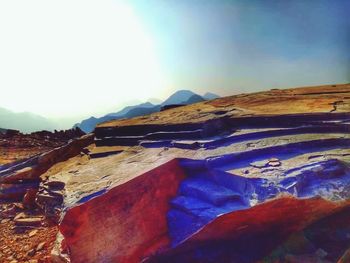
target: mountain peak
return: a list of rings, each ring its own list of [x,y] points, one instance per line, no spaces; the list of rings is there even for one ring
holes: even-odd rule
[[[161,105],[181,104],[182,104],[190,99],[189,98],[196,94],[193,92],[189,90],[178,90],[166,99]]]
[[[162,103],[161,102],[152,104],[150,101],[136,105],[132,106],[128,106],[124,108],[118,112],[108,114],[100,118],[91,118],[83,120],[82,122],[75,125],[75,127],[79,127],[85,132],[90,132],[94,129],[97,124],[103,122],[108,121],[113,119],[130,118],[144,115],[149,114],[160,111],[163,106],[174,105],[186,105],[203,101],[205,100],[203,97],[189,90],[178,90],[170,96]],[[214,94],[207,95],[210,96],[218,96]]]

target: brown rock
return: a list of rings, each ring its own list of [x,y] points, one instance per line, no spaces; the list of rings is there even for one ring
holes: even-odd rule
[[[30,246],[28,245],[26,245],[22,248],[25,250],[29,250],[30,248]]]
[[[23,210],[24,208],[23,204],[21,203],[14,203],[14,206],[18,209]]]
[[[41,244],[40,242],[36,248],[36,251],[39,251],[43,249],[46,243],[45,242],[41,242]]]
[[[20,226],[33,226],[31,227],[39,226],[41,225],[42,219],[41,217],[33,217],[31,218],[20,218],[16,220],[14,220],[15,224],[15,225]]]
[[[26,208],[30,209],[35,207],[36,205],[35,201],[36,195],[38,190],[36,189],[28,189],[26,193],[23,198],[23,206]]]
[[[28,236],[31,237],[35,236],[37,234],[38,230],[31,230],[33,231],[29,232]]]
[[[47,185],[51,188],[64,189],[65,184],[63,182],[57,181],[51,181],[47,182]]]
[[[20,180],[30,179],[32,178],[33,168],[31,167],[27,167],[23,168],[14,172],[14,173],[9,176],[7,176],[1,179],[0,181],[3,183],[15,183],[19,181]]]
[[[19,219],[27,217],[26,216],[24,212],[22,212],[18,214],[14,217],[14,220],[18,220]]]
[[[11,207],[10,207],[3,211],[2,214],[3,217],[11,217],[11,218],[15,216],[16,214],[16,208],[17,207],[13,206]]]
[[[65,244],[63,235],[59,232],[57,235],[57,237],[50,255],[50,261],[48,262],[63,263],[69,263],[71,262],[70,258],[67,253],[68,253],[67,249]]]
[[[37,202],[41,203],[52,204],[61,204],[63,201],[63,196],[61,195],[51,195],[46,193],[42,193],[37,195]]]
[[[35,255],[36,251],[35,249],[32,249],[28,251],[27,255],[31,257]]]
[[[4,224],[10,221],[10,219],[2,219],[1,222],[1,224]]]

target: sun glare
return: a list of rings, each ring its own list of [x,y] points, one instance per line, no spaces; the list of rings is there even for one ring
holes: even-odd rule
[[[110,109],[112,104],[116,106],[126,100],[144,100],[149,98],[151,94],[156,94],[164,85],[163,77],[155,50],[155,44],[129,5],[120,1],[88,1],[84,0],[54,1],[42,0],[43,1],[0,1],[0,92],[0,105],[15,111],[31,111],[45,116],[86,115],[100,113]]]

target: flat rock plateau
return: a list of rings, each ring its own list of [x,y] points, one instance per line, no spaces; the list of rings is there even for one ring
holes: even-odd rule
[[[350,262],[350,83],[322,86],[285,89],[237,95],[170,109],[137,118],[114,120],[99,124],[92,133],[50,148],[42,148],[32,154],[20,155],[25,150],[13,148],[7,162],[0,166],[0,198],[2,202],[0,213],[0,262],[76,262],[80,263],[111,262],[126,263],[149,262],[180,263],[213,262]],[[9,147],[0,147],[0,155],[9,156]]]

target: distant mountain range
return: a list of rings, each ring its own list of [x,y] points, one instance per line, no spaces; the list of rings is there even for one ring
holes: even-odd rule
[[[47,119],[41,116],[27,112],[17,113],[0,107],[0,127],[4,129],[14,129],[22,131],[20,132],[28,133],[40,130],[52,130],[55,128],[54,124]]]
[[[78,127],[87,133],[93,131],[96,125],[103,122],[111,120],[116,119],[130,118],[149,114],[160,111],[164,106],[171,105],[187,105],[203,101],[208,100],[214,99],[219,97],[218,95],[211,93],[207,93],[201,96],[191,91],[187,90],[179,90],[173,94],[164,101],[156,105],[149,102],[144,103],[132,106],[128,106],[124,108],[120,111],[115,113],[110,113],[104,116],[99,118],[93,117],[86,119],[81,122],[74,125],[74,127]],[[155,98],[151,100],[156,101]]]
[[[160,111],[164,106],[176,104],[181,104],[186,105],[206,100],[214,99],[220,97],[212,93],[206,93],[205,95],[201,96],[189,90],[180,90],[173,94],[163,102],[157,99],[150,99],[150,102],[143,103],[132,106],[128,106],[117,112],[106,114],[105,116],[97,118],[95,117],[91,117],[80,122],[74,125],[74,128],[77,127],[81,128],[85,132],[90,132],[94,130],[95,126],[99,123],[114,119],[130,118],[149,114]],[[4,133],[6,129],[13,129],[21,131],[23,133],[29,133],[44,130],[53,131],[54,129],[58,129],[59,125],[57,123],[46,118],[32,113],[26,112],[17,113],[0,107],[0,133]]]

